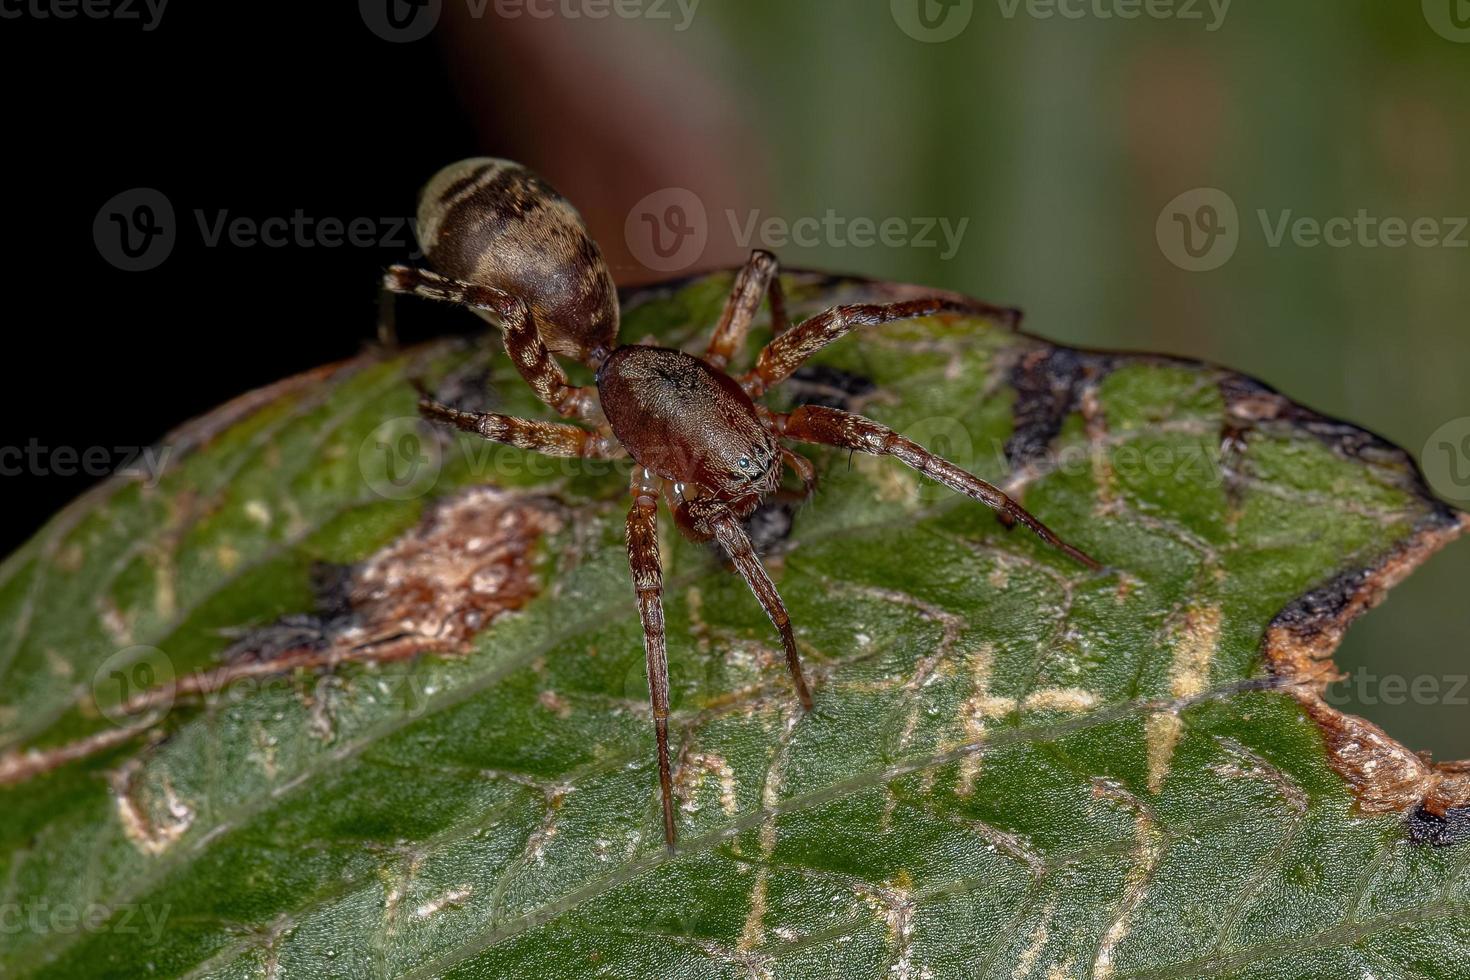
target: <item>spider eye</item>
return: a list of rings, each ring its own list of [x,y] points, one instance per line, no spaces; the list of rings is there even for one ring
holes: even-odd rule
[[[738,459],[738,464],[741,469],[749,469],[750,465],[750,461],[749,457],[743,456]]]

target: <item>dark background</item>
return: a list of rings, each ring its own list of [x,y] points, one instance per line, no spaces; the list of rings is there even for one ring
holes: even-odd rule
[[[702,0],[687,31],[665,20],[470,17],[461,0],[447,0],[436,33],[400,44],[374,34],[355,5],[236,6],[170,3],[154,31],[123,20],[0,18],[0,73],[5,99],[9,370],[0,394],[0,446],[123,447],[155,443],[170,429],[244,391],[355,353],[374,338],[377,276],[412,248],[396,219],[412,214],[417,186],[445,162],[484,152],[530,163],[580,206],[623,283],[661,277],[638,263],[623,235],[624,218],[640,197],[666,187],[690,188],[716,214],[729,207],[783,215],[946,216],[971,222],[955,257],[915,248],[793,247],[778,249],[787,264],[859,272],[955,289],[1028,310],[1028,328],[1065,343],[1162,351],[1220,361],[1265,379],[1311,407],[1368,426],[1420,455],[1443,425],[1470,416],[1470,250],[1268,247],[1254,230],[1223,269],[1192,274],[1167,261],[1154,235],[1165,202],[1196,187],[1226,188],[1249,225],[1256,208],[1324,218],[1368,210],[1406,218],[1470,214],[1470,47],[1431,28],[1431,0],[1236,0],[1217,31],[1187,21],[1007,18],[996,0],[975,0],[973,22],[951,41],[924,44],[901,30],[886,0]],[[1360,673],[1465,675],[1470,546],[1462,543],[1429,563],[1351,633],[1338,662]],[[112,196],[141,186],[160,190],[175,208],[178,238],[167,260],[149,272],[122,272],[103,258],[92,223]],[[366,247],[206,246],[194,210],[251,218],[371,219],[398,240]],[[15,548],[96,478],[34,473],[0,479],[5,505],[0,554]],[[1470,756],[1470,707],[1376,703],[1350,705],[1439,756]],[[415,303],[398,317],[406,339],[480,326],[464,315]],[[745,252],[715,220],[700,266],[732,264]]]
[[[192,211],[263,219],[300,209],[317,218],[409,216],[420,177],[475,149],[475,140],[433,43],[384,44],[359,21],[310,3],[278,16],[247,15],[237,6],[182,3],[166,8],[157,30],[119,21],[0,21],[0,72],[7,98],[10,222],[3,246],[12,276],[7,324],[14,357],[3,393],[4,445],[107,447],[149,445],[174,427],[241,392],[355,353],[374,333],[376,282],[383,266],[405,258],[408,242],[381,248],[206,247]],[[124,272],[104,260],[93,241],[93,219],[108,198],[136,186],[160,189],[175,206],[179,235],[171,255],[152,271]],[[8,553],[95,479],[49,475],[5,479],[6,512],[0,552]]]

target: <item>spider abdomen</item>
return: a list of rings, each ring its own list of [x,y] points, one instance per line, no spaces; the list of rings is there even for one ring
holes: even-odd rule
[[[616,346],[619,308],[611,274],[580,216],[571,204],[541,179],[518,163],[490,158],[472,158],[447,166],[431,178],[421,193],[417,215],[419,243],[429,264],[440,274],[469,283],[494,287],[522,298],[532,310],[541,339],[551,351],[595,363]]]
[[[760,421],[752,401],[736,381],[698,358],[678,350],[635,345],[620,346],[598,371],[598,396],[615,436],[639,464],[667,480],[727,501],[763,495],[777,489],[780,455],[772,435]]]

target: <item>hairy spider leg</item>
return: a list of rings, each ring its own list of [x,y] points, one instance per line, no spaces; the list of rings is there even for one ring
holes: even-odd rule
[[[775,338],[760,352],[756,368],[739,379],[753,399],[786,379],[817,350],[856,328],[949,311],[984,315],[1002,320],[1013,329],[1018,328],[1023,317],[1019,309],[997,307],[959,296],[926,298],[886,304],[866,304],[832,307],[791,328],[788,323],[779,278],[779,264],[772,254],[757,250],[739,273],[705,358],[722,370],[744,339],[759,304],[761,289],[769,282]]]
[[[710,515],[710,524],[715,532],[715,536],[781,636],[789,670],[800,702],[804,710],[810,711],[813,705],[789,617],[777,589],[754,550],[750,540],[740,523],[728,509],[722,507]]]
[[[634,500],[627,515],[626,540],[630,567],[642,625],[648,683],[656,736],[665,841],[670,848],[674,845],[676,835],[673,812],[672,781],[668,737],[669,695],[665,625],[661,602],[662,580],[657,531],[656,479],[646,471],[635,470],[632,485]]]
[[[737,274],[731,291],[703,359],[722,371],[743,344],[764,296],[769,295],[772,325],[775,335],[780,336],[789,329],[784,294],[778,275],[779,265],[773,253],[756,249]]]
[[[928,477],[985,504],[1002,515],[1029,528],[1044,541],[1088,568],[1098,571],[1102,566],[1096,560],[1063,540],[1001,490],[879,423],[861,416],[835,409],[809,405],[799,407],[788,415],[773,417],[774,429],[783,437],[805,442],[835,446],[877,455],[893,456]]]
[[[787,379],[808,359],[824,347],[859,327],[876,326],[901,320],[924,317],[943,312],[975,312],[974,305],[957,300],[933,297],[888,304],[867,304],[836,306],[807,319],[771,341],[759,353],[755,368],[740,377],[739,382],[753,399]]]
[[[462,306],[490,314],[500,325],[507,353],[513,364],[538,398],[564,416],[596,421],[601,415],[595,388],[573,386],[540,337],[531,309],[523,300],[498,288],[461,282],[424,269],[397,265],[389,268],[384,278],[384,287],[394,293],[405,293]]]
[[[419,406],[420,414],[429,419],[444,422],[488,440],[555,457],[601,459],[617,458],[623,454],[622,448],[612,436],[593,432],[569,424],[525,419],[493,413],[479,413],[465,412],[440,403],[421,392]]]

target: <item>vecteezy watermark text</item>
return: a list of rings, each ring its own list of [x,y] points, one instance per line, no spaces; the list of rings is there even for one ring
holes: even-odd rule
[[[140,23],[144,32],[150,32],[158,27],[169,0],[0,0],[0,19],[7,20],[31,19],[39,21],[85,19]]]
[[[1422,674],[1411,677],[1397,674],[1381,675],[1366,670],[1354,672],[1351,676],[1328,685],[1324,696],[1328,703],[1340,708],[1353,703],[1365,706],[1387,705],[1391,707],[1409,704],[1423,707],[1438,706],[1461,707],[1470,706],[1470,678],[1465,675],[1441,675]]]
[[[947,262],[957,255],[970,222],[969,217],[847,216],[829,208],[822,214],[791,216],[768,214],[758,209],[744,212],[727,208],[723,214],[730,240],[740,249],[766,248],[778,250],[790,247],[846,249],[851,248],[928,249],[937,251],[940,259]],[[642,198],[630,211],[625,222],[625,239],[631,253],[647,268],[662,272],[677,272],[695,267],[704,255],[712,230],[708,212],[698,194],[686,188],[663,188]]]
[[[64,902],[51,902],[45,899],[0,903],[0,935],[16,935],[27,932],[38,935],[51,934],[100,933],[141,936],[146,944],[158,943],[172,906],[129,903],[114,906],[92,903],[81,905]]]
[[[791,219],[780,216],[764,216],[760,210],[753,210],[742,218],[734,209],[725,211],[732,237],[741,248],[749,249],[757,245],[777,249],[793,245],[797,247],[866,248],[873,247],[939,249],[940,260],[948,261],[957,254],[970,220],[968,216],[952,222],[948,217],[889,217],[878,219],[863,216],[846,217],[829,208],[822,217],[808,216]]]
[[[1059,20],[1079,21],[1086,19],[1105,21],[1148,19],[1203,23],[1206,31],[1215,32],[1223,26],[1233,0],[994,0],[1002,19],[1010,21],[1022,16],[1038,21]],[[908,35],[916,40],[929,43],[938,43],[957,38],[969,26],[975,11],[975,0],[890,0],[890,10],[895,23]]]
[[[1261,208],[1257,214],[1267,244],[1272,248],[1279,248],[1289,240],[1292,245],[1303,248],[1329,247],[1334,248],[1401,248],[1409,246],[1421,248],[1470,248],[1470,239],[1466,233],[1470,217],[1418,217],[1411,219],[1394,216],[1377,216],[1362,208],[1353,217],[1339,216],[1322,219],[1310,216],[1298,216],[1289,208],[1273,214]]]
[[[1305,216],[1290,208],[1274,210],[1259,207],[1253,215],[1266,248],[1335,249],[1470,248],[1470,216],[1401,216],[1377,214],[1363,207],[1351,215]],[[1197,188],[1178,195],[1161,209],[1156,224],[1156,238],[1161,251],[1171,263],[1188,271],[1212,271],[1225,265],[1234,255],[1250,228],[1230,194],[1217,188]]]
[[[504,20],[604,20],[611,18],[673,22],[675,31],[682,32],[689,28],[702,0],[449,0],[462,4],[468,17],[477,20],[492,16]],[[398,43],[414,42],[428,36],[437,25],[443,13],[445,0],[359,0],[360,15],[368,29],[383,40]]]
[[[374,248],[396,251],[411,259],[422,258],[416,246],[416,219],[399,216],[316,217],[298,208],[288,215],[255,216],[234,214],[228,209],[194,209],[192,213],[201,243],[207,248]],[[93,222],[94,242],[103,259],[124,271],[146,271],[162,265],[177,244],[180,229],[171,200],[153,188],[134,188],[111,197],[100,209]]]
[[[12,477],[21,475],[70,477],[80,475],[100,477],[116,474],[139,480],[152,489],[160,480],[171,452],[171,447],[103,446],[78,447],[70,446],[49,447],[41,444],[37,438],[31,438],[24,446],[0,446],[0,476]]]
[[[1040,20],[1059,18],[1070,20],[1136,20],[1142,18],[1160,20],[1201,21],[1208,32],[1219,31],[1228,14],[1233,0],[996,0],[1003,17],[1009,21],[1021,14]]]

